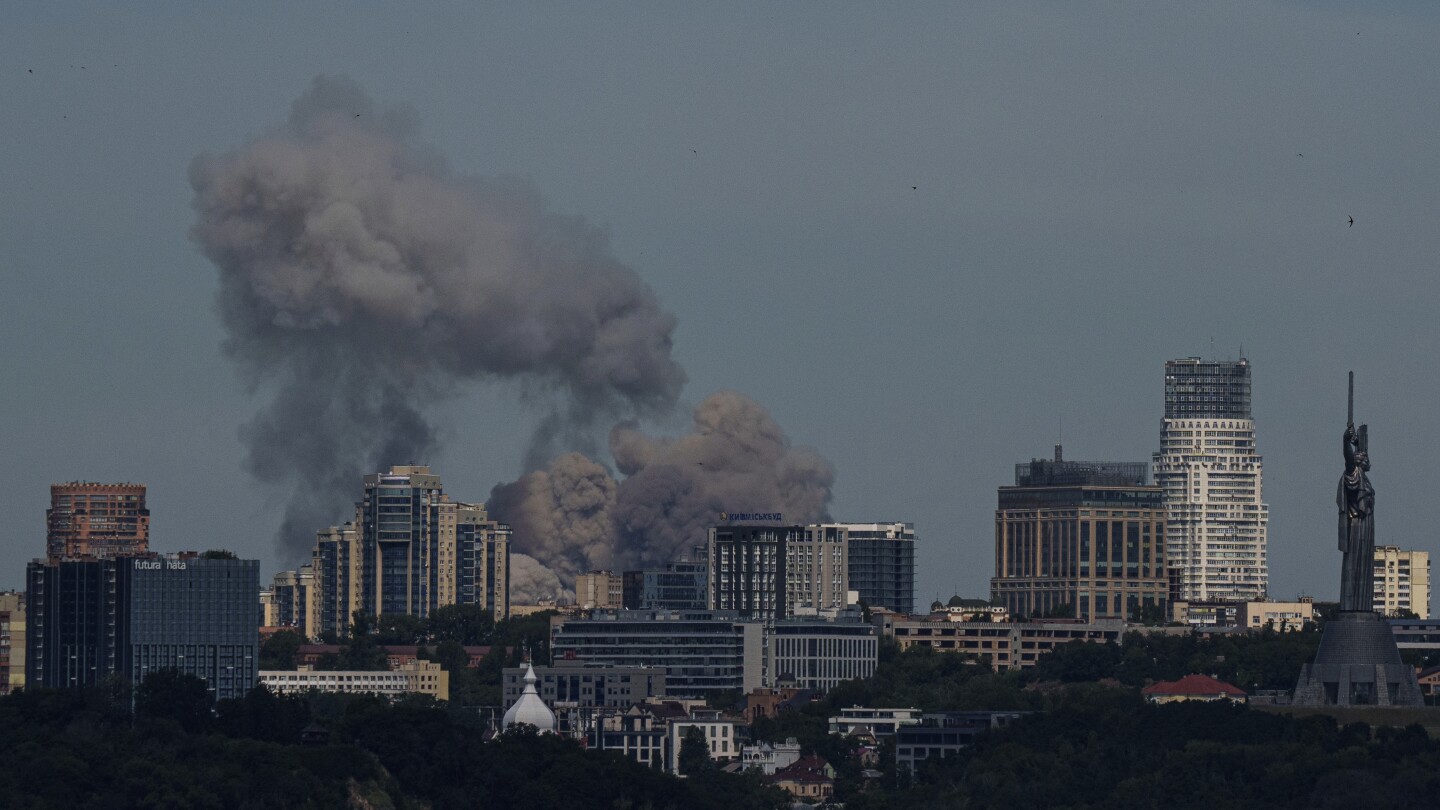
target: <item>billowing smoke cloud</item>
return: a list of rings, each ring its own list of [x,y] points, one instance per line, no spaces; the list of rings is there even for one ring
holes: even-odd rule
[[[403,109],[380,109],[348,78],[320,77],[294,104],[286,124],[223,155],[197,157],[189,170],[197,219],[192,235],[220,272],[219,310],[228,335],[225,347],[253,387],[274,395],[242,432],[252,474],[291,493],[280,535],[282,553],[291,560],[308,552],[315,530],[345,518],[362,473],[398,463],[427,463],[437,448],[426,405],[470,380],[509,379],[550,410],[532,448],[532,468],[616,419],[663,413],[672,408],[686,377],[670,353],[675,320],[634,272],[610,256],[604,235],[592,225],[550,212],[534,188],[522,180],[457,176],[415,140],[415,115]],[[557,545],[575,565],[605,557],[559,521]],[[552,510],[568,521],[586,512],[566,495]]]
[[[490,511],[513,526],[516,548],[546,562],[567,584],[579,573],[598,568],[618,569],[657,565],[686,555],[691,546],[704,542],[707,527],[715,523],[721,511],[781,512],[787,522],[803,523],[827,519],[834,473],[830,464],[809,448],[792,446],[787,436],[762,405],[741,394],[723,391],[709,396],[695,408],[693,432],[676,439],[650,438],[632,424],[621,424],[610,432],[610,449],[623,480],[615,482],[604,468],[578,453],[556,458],[549,466],[491,491]]]
[[[556,573],[532,557],[525,554],[515,553],[509,556],[510,566],[509,596],[512,604],[536,604],[544,600],[554,600],[560,603],[574,602],[574,591],[565,587]]]

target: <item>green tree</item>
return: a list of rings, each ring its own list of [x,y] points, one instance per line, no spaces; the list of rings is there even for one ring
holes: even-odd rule
[[[682,740],[677,762],[681,775],[693,775],[709,769],[712,765],[709,749],[704,732],[699,726],[690,726]]]
[[[453,641],[463,645],[490,645],[495,629],[495,624],[492,613],[477,604],[454,604],[441,607],[432,612],[428,620],[428,633],[431,640],[439,642]]]
[[[281,630],[268,637],[260,646],[259,665],[260,670],[295,670],[297,665],[296,655],[304,640],[299,633],[292,630]]]
[[[198,732],[209,726],[212,720],[211,708],[213,703],[207,684],[203,679],[171,669],[165,669],[148,673],[136,691],[135,708],[137,716],[174,721],[186,732]]]
[[[372,635],[375,643],[382,645],[418,645],[426,640],[427,628],[426,621],[420,617],[401,613],[385,613],[380,615]]]

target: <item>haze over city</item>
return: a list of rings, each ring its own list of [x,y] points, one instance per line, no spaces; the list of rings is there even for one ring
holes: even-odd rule
[[[639,417],[634,441],[687,434],[693,408],[716,391],[738,391],[763,406],[792,443],[833,466],[829,515],[842,521],[912,520],[919,534],[917,603],[955,593],[984,596],[993,570],[995,487],[1012,483],[1013,465],[1064,446],[1067,458],[1146,462],[1158,448],[1164,361],[1189,355],[1252,361],[1257,444],[1265,462],[1271,595],[1335,598],[1334,501],[1347,369],[1357,372],[1356,418],[1368,423],[1380,513],[1376,542],[1437,552],[1426,512],[1438,442],[1428,423],[1440,389],[1430,361],[1437,338],[1436,128],[1436,9],[1397,3],[1380,10],[1284,3],[1172,8],[1035,4],[978,7],[781,6],[651,7],[433,5],[418,9],[168,9],[163,13],[99,6],[12,8],[0,37],[0,243],[4,452],[0,587],[21,585],[25,561],[41,554],[49,483],[79,479],[146,483],[155,549],[227,547],[273,571],[297,563],[274,539],[302,478],[277,466],[270,484],[247,472],[243,432],[276,391],[226,353],[222,270],[206,256],[204,185],[191,170],[274,134],[321,76],[391,111],[418,155],[491,189],[530,189],[596,248],[656,313],[678,375],[662,367],[653,388],[546,433],[558,382],[508,373],[503,355],[433,384],[423,402],[435,436],[428,457],[389,460],[428,464],[459,497],[478,500],[563,450],[584,450],[615,470],[606,435],[618,420]],[[745,501],[728,508],[769,513],[777,504]],[[365,469],[346,470],[356,499]]]

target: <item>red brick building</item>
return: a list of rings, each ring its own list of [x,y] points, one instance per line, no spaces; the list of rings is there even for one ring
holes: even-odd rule
[[[106,559],[122,556],[145,555],[148,551],[148,535],[150,514],[146,506],[146,487],[141,484],[105,484],[85,482],[51,485],[51,508],[47,510],[47,557],[52,563],[64,559]]]

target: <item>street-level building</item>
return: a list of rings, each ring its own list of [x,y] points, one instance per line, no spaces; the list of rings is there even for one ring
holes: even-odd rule
[[[660,667],[627,667],[585,664],[557,659],[556,666],[540,666],[532,668],[537,678],[536,689],[542,700],[550,706],[607,707],[626,707],[649,700],[666,697],[666,670]],[[502,675],[503,700],[507,705],[515,703],[523,692],[526,669],[522,667],[506,667]]]
[[[1175,569],[1177,599],[1193,602],[1264,600],[1268,586],[1268,507],[1263,498],[1263,460],[1256,447],[1256,428],[1251,411],[1251,368],[1248,361],[1206,361],[1193,357],[1166,362],[1161,448],[1153,457],[1154,482],[1163,490],[1167,510],[1165,548],[1167,563]]]
[[[1421,619],[1428,619],[1430,615],[1431,590],[1430,581],[1430,556],[1427,551],[1403,550],[1395,546],[1380,546],[1374,550],[1374,610],[1386,616],[1394,617],[1412,614]]]
[[[1306,624],[1314,622],[1313,600],[1304,600],[1291,602],[1267,601],[1242,602],[1238,607],[1237,625],[1252,630],[1270,629],[1280,632],[1303,630]]]
[[[909,707],[901,708],[852,706],[848,708],[842,708],[839,713],[828,718],[829,733],[844,737],[864,732],[877,737],[894,736],[900,727],[919,724],[922,713],[918,708]]]
[[[771,687],[784,681],[797,688],[827,691],[844,681],[872,676],[878,663],[878,633],[873,625],[859,621],[859,616],[849,612],[836,619],[793,619],[775,622],[768,630],[769,660],[766,685]]]
[[[1013,615],[1027,617],[1063,615],[1084,620],[1128,619],[1147,609],[1163,612],[1168,593],[1164,539],[1166,512],[1162,489],[1147,485],[1145,463],[1065,461],[1057,445],[1054,460],[1037,460],[1016,465],[1014,486],[1000,486],[995,539],[995,575],[991,582],[991,598]]]
[[[680,753],[684,740],[691,729],[697,729],[705,739],[711,760],[717,763],[722,763],[739,760],[740,746],[737,728],[741,723],[735,718],[725,716],[718,712],[693,711],[688,717],[666,718],[666,740],[667,768],[671,774],[680,774],[679,761]]]
[[[552,660],[635,668],[648,667],[663,668],[666,674],[666,690],[673,696],[701,697],[732,691],[746,692],[764,685],[764,629],[759,622],[744,621],[734,612],[704,611],[595,611],[588,617],[555,616],[551,618]]]
[[[895,752],[897,769],[914,773],[918,763],[928,759],[952,755],[972,744],[977,736],[993,728],[1002,728],[1029,712],[1018,711],[953,711],[925,713],[916,724],[899,726],[896,731]]]
[[[449,700],[449,675],[440,664],[426,661],[414,661],[393,670],[367,671],[317,670],[309,666],[302,666],[295,670],[260,671],[259,679],[269,690],[278,694],[302,694],[312,691],[353,694],[372,694],[390,698],[413,694],[427,695],[439,700]]]
[[[1222,701],[1242,703],[1247,702],[1247,694],[1241,689],[1231,684],[1200,674],[1192,674],[1171,682],[1158,682],[1142,689],[1142,693],[1147,701],[1153,703],[1168,703],[1194,701],[1209,702]]]
[[[1095,643],[1120,642],[1127,625],[1119,621],[1085,623],[1058,620],[1017,623],[963,623],[887,615],[882,618],[881,633],[892,636],[902,650],[923,646],[939,652],[969,653],[996,671],[1033,667],[1039,658],[1056,647],[1075,640]]]

